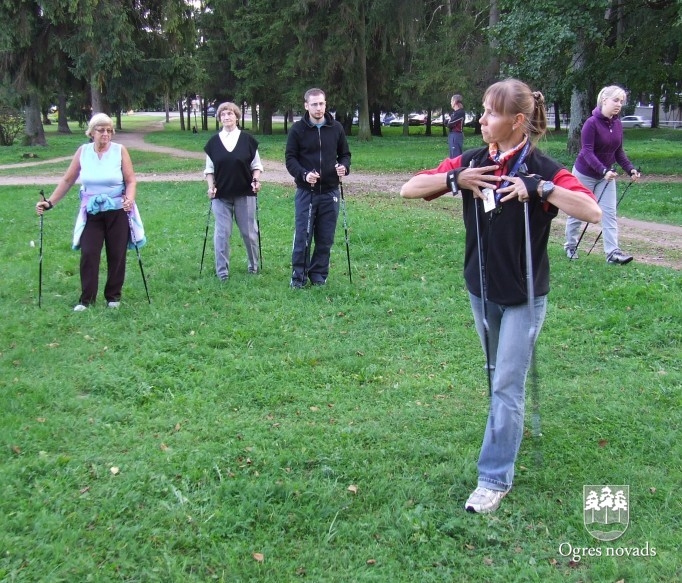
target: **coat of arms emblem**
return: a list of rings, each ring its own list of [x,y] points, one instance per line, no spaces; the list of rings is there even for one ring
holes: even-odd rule
[[[584,485],[583,490],[583,519],[585,527],[592,536],[602,541],[612,541],[620,537],[627,529],[629,522],[629,485]]]

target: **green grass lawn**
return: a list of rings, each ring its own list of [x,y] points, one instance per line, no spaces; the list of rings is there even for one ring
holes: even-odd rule
[[[78,254],[68,248],[76,210],[75,191],[44,219],[42,308],[38,308],[39,221],[33,213],[35,187],[0,187],[0,237],[2,332],[0,348],[0,432],[3,452],[0,467],[0,581],[332,581],[343,582],[484,581],[595,582],[680,580],[682,454],[679,446],[682,376],[679,272],[635,263],[623,268],[608,267],[598,254],[568,263],[558,242],[551,243],[552,289],[547,319],[537,348],[543,437],[524,439],[514,488],[493,516],[468,515],[462,505],[476,482],[476,463],[488,405],[483,354],[475,332],[462,277],[463,230],[455,198],[428,203],[369,196],[347,200],[354,282],[349,284],[341,220],[326,288],[288,290],[293,213],[292,188],[268,187],[261,200],[264,272],[249,277],[241,238],[234,232],[230,282],[220,285],[211,269],[212,245],[209,241],[203,275],[198,274],[207,215],[204,184],[140,183],[137,196],[150,242],[140,251],[153,303],[147,303],[136,254],[130,253],[122,307],[117,311],[98,306],[83,313],[71,312],[79,293]],[[627,484],[630,488],[630,524],[624,536],[608,544],[592,538],[582,523],[582,489],[585,484]],[[602,556],[575,556],[566,547],[601,550]],[[655,556],[631,556],[634,549],[655,549]]]

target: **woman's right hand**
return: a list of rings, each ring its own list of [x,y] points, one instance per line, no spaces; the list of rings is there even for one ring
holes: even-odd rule
[[[617,171],[612,170],[608,170],[604,175],[604,179],[607,181],[614,180],[618,175]]]
[[[36,213],[41,216],[44,212],[53,208],[53,204],[48,201],[44,199],[45,200],[38,201],[36,204]]]
[[[217,189],[215,186],[209,187],[207,193],[208,194],[208,198],[212,199],[215,198]]]
[[[471,190],[475,197],[485,200],[487,197],[482,192],[483,189],[490,188],[495,190],[502,179],[498,176],[489,173],[494,171],[498,168],[495,164],[490,166],[466,168],[459,173],[457,184],[458,188]]]

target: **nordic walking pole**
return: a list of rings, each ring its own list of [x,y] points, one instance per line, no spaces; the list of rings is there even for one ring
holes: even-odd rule
[[[539,396],[539,382],[536,359],[535,346],[535,341],[537,332],[537,328],[535,316],[535,303],[534,280],[532,257],[532,250],[530,230],[529,205],[528,200],[524,204],[525,234],[526,276],[528,309],[530,322],[529,333],[530,353],[531,357],[530,374],[532,409],[532,422],[533,436],[537,438],[542,436],[540,421]]]
[[[577,253],[578,248],[584,236],[589,225],[587,221],[586,223],[576,245],[571,255],[570,259],[573,259]],[[604,186],[597,200],[598,206],[608,185],[608,181],[606,179],[604,182]],[[608,170],[611,171],[613,170]]]
[[[128,219],[131,238],[135,248],[137,255],[142,278],[149,305],[151,302],[146,279],[145,274],[143,268],[141,257],[138,244],[134,233],[131,215],[132,214],[128,213]]]
[[[255,211],[256,219],[256,223],[258,236],[259,258],[259,271],[263,270],[262,250],[261,237],[261,232],[259,218],[259,207],[258,196],[256,193],[256,207]]]
[[[311,226],[311,221],[313,202],[313,192],[311,188],[310,194],[310,198],[307,221],[305,246],[304,255],[303,283],[304,287],[307,280],[307,274],[309,266],[308,263],[310,230]]]
[[[473,198],[472,202],[475,208],[475,213],[479,278],[482,305],[481,312],[484,335],[484,345],[486,361],[486,367],[489,399],[492,399],[492,383],[490,359],[489,325],[487,318],[487,294],[485,266],[482,249],[482,238],[480,225],[479,206],[477,198]],[[492,405],[490,411],[490,422],[492,439],[495,443],[494,416]],[[456,192],[456,185],[454,180],[452,184],[453,196]]]
[[[202,253],[200,267],[200,275],[201,275],[203,268],[204,259],[207,241],[208,232],[210,223],[210,219],[212,206],[212,199],[209,199],[209,206],[208,210],[206,227],[205,232],[205,237],[204,239]]]
[[[40,230],[39,253],[39,289],[38,302],[39,308],[43,306],[41,304],[42,298],[42,278],[43,256],[43,236],[44,216],[44,212],[40,214]],[[43,189],[40,190],[40,195],[43,201],[46,201]]]
[[[631,180],[622,193],[617,202],[616,206],[616,210],[625,196],[625,195],[630,187],[635,181]],[[603,228],[599,233],[592,246],[586,255],[590,255],[592,251],[601,237],[603,232]],[[638,167],[637,171],[639,174],[640,170]]]
[[[349,241],[347,221],[347,215],[345,199],[344,194],[343,183],[340,179],[340,186],[341,204],[343,212],[343,220],[345,236],[345,242],[347,254],[348,272],[350,284],[352,282],[351,261],[350,256],[349,245]]]

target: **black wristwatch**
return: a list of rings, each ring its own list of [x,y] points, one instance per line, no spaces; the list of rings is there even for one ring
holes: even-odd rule
[[[542,202],[546,202],[549,196],[551,195],[555,188],[555,184],[551,181],[544,181],[541,186],[541,193],[540,197]]]

